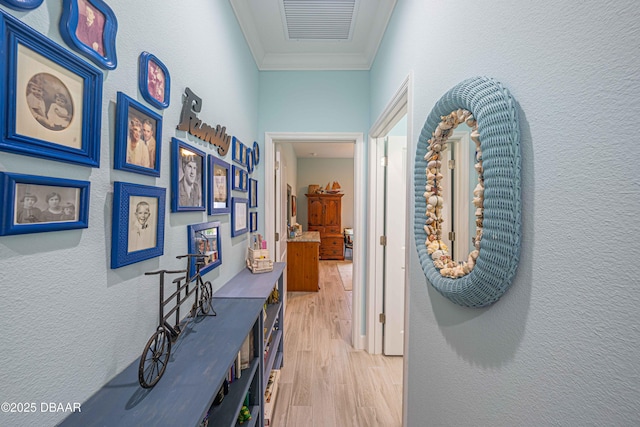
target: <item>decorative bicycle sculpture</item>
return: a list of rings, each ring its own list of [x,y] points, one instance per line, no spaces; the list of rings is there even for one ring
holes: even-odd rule
[[[216,313],[212,305],[212,284],[208,281],[204,282],[200,274],[200,269],[204,264],[205,254],[188,254],[175,257],[178,259],[187,258],[187,268],[183,270],[162,270],[144,273],[147,275],[160,275],[159,312],[159,324],[156,331],[148,341],[144,349],[140,360],[138,373],[140,385],[144,388],[151,388],[158,382],[164,373],[169,360],[171,349],[171,344],[176,341],[181,332],[188,324],[192,320],[199,316],[215,316]],[[180,326],[180,306],[195,292],[195,300],[189,313],[188,318],[184,325]],[[165,299],[164,295],[165,275],[182,274],[171,282],[176,285],[176,291]],[[196,272],[193,278],[189,276],[189,266],[195,258]],[[171,326],[168,321],[169,317],[175,313],[175,325]],[[175,303],[174,307],[165,314],[165,307],[170,303]]]

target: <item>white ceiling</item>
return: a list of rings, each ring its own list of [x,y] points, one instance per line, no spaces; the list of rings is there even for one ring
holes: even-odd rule
[[[369,70],[371,66],[397,0],[229,0],[257,65],[260,70]]]
[[[353,158],[355,146],[353,142],[324,142],[320,141],[306,142],[303,141],[290,143],[293,148],[297,158]]]

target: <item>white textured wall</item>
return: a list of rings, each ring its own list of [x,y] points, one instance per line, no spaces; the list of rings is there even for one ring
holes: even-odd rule
[[[158,285],[156,279],[144,277],[144,272],[165,268],[183,268],[174,257],[187,251],[186,225],[211,220],[221,220],[223,265],[206,276],[217,289],[243,268],[247,236],[231,239],[229,215],[207,218],[205,213],[171,213],[167,203],[164,256],[114,270],[110,269],[113,180],[166,187],[168,204],[170,200],[170,137],[175,136],[209,153],[215,153],[206,144],[175,130],[179,120],[184,88],[189,87],[204,100],[200,117],[205,123],[226,125],[228,133],[251,145],[257,138],[258,72],[228,1],[193,0],[162,5],[152,0],[108,0],[118,20],[117,47],[118,69],[104,72],[103,104],[101,138],[101,168],[88,168],[0,152],[0,171],[4,171],[87,180],[91,182],[89,229],[0,237],[0,322],[3,338],[0,350],[0,402],[82,402],[139,356],[157,324]],[[117,91],[121,91],[147,105],[137,90],[138,56],[144,50],[154,53],[167,67],[171,77],[171,102],[169,108],[160,112],[164,119],[161,178],[113,170],[115,104]],[[58,30],[62,1],[47,0],[38,8],[29,12],[17,12],[4,6],[0,7],[65,47]],[[51,425],[63,418],[64,414],[29,414],[20,416],[0,413],[0,426]],[[262,183],[264,173],[261,163],[253,174]]]
[[[399,0],[371,74],[372,119],[377,117],[409,71],[414,72],[412,152],[427,115],[443,93],[464,79],[478,75],[492,76],[503,83],[519,102],[522,137],[522,166],[523,230],[520,263],[512,288],[492,307],[481,309],[460,308],[439,295],[427,282],[417,260],[413,234],[410,249],[408,381],[408,426],[640,426],[640,289],[638,285],[640,186],[637,112],[640,93],[640,4],[633,0],[571,2],[445,1]]]

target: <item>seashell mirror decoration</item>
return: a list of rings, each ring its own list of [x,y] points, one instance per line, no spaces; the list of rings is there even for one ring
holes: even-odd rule
[[[414,201],[415,205],[414,228],[417,249],[422,269],[431,285],[441,294],[456,304],[471,307],[483,307],[496,302],[510,286],[518,264],[520,247],[521,209],[520,184],[520,132],[515,100],[502,85],[493,79],[485,77],[476,77],[461,82],[445,94],[436,104],[425,122],[417,145],[414,172]],[[465,261],[457,262],[452,260],[446,245],[442,240],[442,209],[445,199],[441,183],[442,152],[447,149],[447,141],[455,127],[464,122],[472,129],[471,140],[476,144],[475,169],[478,174],[478,183],[474,190],[476,232],[472,242],[475,247]]]

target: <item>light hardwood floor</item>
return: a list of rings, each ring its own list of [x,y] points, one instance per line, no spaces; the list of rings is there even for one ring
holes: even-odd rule
[[[335,261],[320,261],[320,292],[288,292],[285,320],[284,363],[281,373],[272,426],[281,427],[333,426],[337,427],[360,426],[366,427],[389,426],[402,426],[402,357],[387,357],[354,350],[351,344],[351,306],[352,292],[344,290]]]

